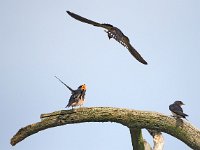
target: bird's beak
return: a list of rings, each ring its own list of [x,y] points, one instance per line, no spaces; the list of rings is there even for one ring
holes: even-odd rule
[[[85,84],[83,84],[81,88],[81,90],[85,90],[85,92],[87,88]]]

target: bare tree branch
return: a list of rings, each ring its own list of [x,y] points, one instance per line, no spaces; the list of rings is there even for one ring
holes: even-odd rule
[[[145,150],[153,150],[151,147],[151,146],[144,138],[144,144]]]
[[[153,130],[147,129],[150,134],[153,138],[153,140],[154,144],[153,149],[151,147],[149,143],[144,139],[143,138],[142,134],[142,130],[137,128],[129,128],[131,136],[132,146],[133,146],[133,150],[163,150],[164,144],[164,139],[162,133],[155,130]]]
[[[132,144],[133,150],[145,150],[144,141],[142,135],[142,130],[141,129],[133,128],[129,128],[130,131]]]
[[[148,129],[148,132],[152,135],[154,144],[153,150],[163,150],[164,144],[164,138],[161,132],[155,131],[157,130],[152,130]]]
[[[130,128],[138,128],[140,129],[145,128],[167,133],[173,136],[182,141],[190,147],[196,150],[200,150],[200,131],[194,127],[189,123],[181,120],[177,120],[173,118],[159,113],[146,111],[142,111],[126,109],[106,107],[93,107],[89,108],[81,108],[74,110],[62,110],[47,114],[41,114],[42,121],[32,124],[20,129],[13,137],[11,140],[11,145],[14,145],[31,135],[48,128],[59,126],[67,124],[79,123],[88,122],[114,122],[119,123]]]

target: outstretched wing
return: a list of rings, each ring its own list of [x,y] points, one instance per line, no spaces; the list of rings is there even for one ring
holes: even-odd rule
[[[127,48],[132,55],[140,62],[144,64],[148,64],[147,63],[137,51],[133,48],[129,42],[128,36],[127,38],[118,28],[114,27],[110,24],[101,24],[97,22],[93,21],[78,15],[69,11],[67,11],[68,14],[75,19],[85,23],[87,23],[98,27],[102,27],[108,30],[109,31],[105,31],[108,33],[109,38],[113,38]]]
[[[126,43],[127,47],[127,48],[132,55],[140,62],[146,65],[148,64],[143,58],[136,50],[129,42],[127,45]]]
[[[173,104],[169,106],[170,111],[171,111],[176,114],[176,115],[181,116],[184,118],[189,115],[186,115],[188,114],[183,113],[183,109],[178,105]]]
[[[108,30],[113,26],[109,24],[101,24],[97,22],[93,21],[83,17],[69,11],[66,11],[71,17],[84,23],[87,23],[98,27],[102,27]]]
[[[129,50],[130,53],[140,62],[144,64],[148,64],[147,63],[142,57],[130,43],[129,38],[123,34],[121,30],[116,27],[113,27],[112,30],[107,31],[108,35],[109,38],[113,38]]]
[[[56,78],[63,84],[73,93],[75,91],[67,85],[61,80],[56,76],[54,77]]]

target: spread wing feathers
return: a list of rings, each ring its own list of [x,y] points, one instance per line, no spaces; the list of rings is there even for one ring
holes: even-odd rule
[[[132,46],[129,41],[128,37],[125,36],[119,29],[115,27],[110,24],[104,24],[106,23],[101,24],[97,22],[93,21],[78,15],[69,11],[67,11],[68,14],[75,19],[80,21],[86,23],[99,27],[102,27],[108,30],[109,31],[105,31],[108,33],[108,37],[111,38],[113,38],[120,43],[129,50],[130,53],[140,62],[144,64],[148,64],[147,63],[142,57]]]
[[[101,24],[97,22],[93,21],[83,17],[69,11],[66,11],[71,17],[82,22],[90,24],[98,27],[102,27],[108,30],[112,27],[114,27],[112,25],[108,24]]]
[[[128,37],[125,36],[120,30],[115,27],[115,30],[107,31],[108,35],[108,36],[113,38],[129,50],[130,53],[140,62],[144,64],[148,64],[147,63],[142,57],[130,43]]]
[[[147,63],[142,57],[135,49],[129,42],[128,44],[128,49],[131,54],[140,62],[144,64],[148,64]]]
[[[74,93],[74,90],[67,85],[61,80],[56,76],[54,77],[56,78],[63,84],[73,93]]]
[[[183,114],[183,110],[179,105],[175,105],[173,104],[169,106],[170,111],[171,111],[177,115],[182,117],[184,118],[189,115],[186,114],[184,112]]]

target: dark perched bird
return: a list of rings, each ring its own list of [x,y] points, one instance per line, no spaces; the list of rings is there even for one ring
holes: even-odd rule
[[[76,14],[69,11],[67,11],[68,14],[75,19],[80,21],[86,23],[99,27],[105,28],[107,30],[105,31],[108,35],[109,40],[110,39],[113,38],[120,43],[129,50],[130,53],[140,62],[144,64],[148,64],[147,63],[142,57],[130,43],[129,38],[123,34],[121,30],[116,27],[112,26],[114,25],[108,24],[102,23],[102,24],[88,19],[80,16]]]
[[[78,106],[82,106],[85,100],[86,86],[85,84],[81,85],[76,89],[78,90],[74,90],[67,85],[57,77],[55,76],[59,81],[63,84],[70,90],[72,95],[71,95],[68,103],[66,107],[72,107],[73,110],[73,107]]]
[[[180,107],[185,104],[181,101],[175,101],[174,103],[169,106],[169,109],[172,113],[174,118],[175,117],[180,119],[181,118],[185,118],[186,120],[186,116],[189,116],[187,114],[183,113],[183,109]]]

